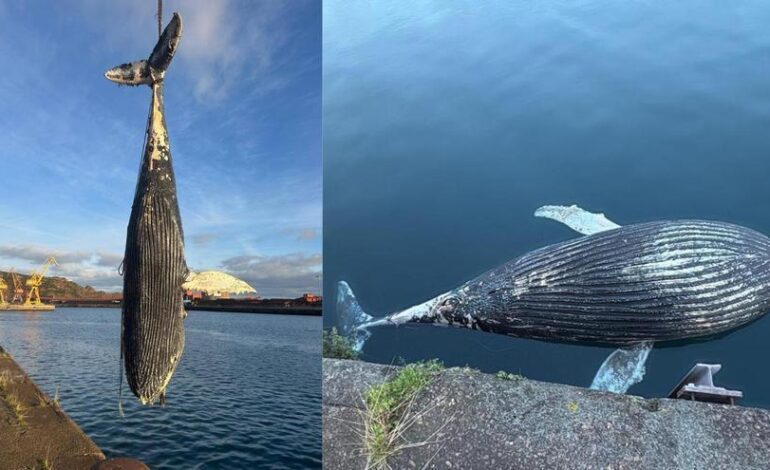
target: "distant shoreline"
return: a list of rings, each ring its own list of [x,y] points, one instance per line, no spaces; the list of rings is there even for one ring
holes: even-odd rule
[[[208,302],[196,305],[186,305],[185,309],[189,311],[202,311],[223,312],[257,314],[277,314],[310,316],[322,316],[322,305],[288,305],[290,306],[271,304],[273,305],[263,305],[259,303],[230,301],[228,302]],[[79,308],[121,308],[121,302],[96,300],[92,301],[86,300],[79,300],[71,301],[61,300],[53,303],[58,308],[64,307]]]
[[[291,307],[265,306],[261,307],[257,305],[233,305],[229,306],[221,305],[205,305],[201,306],[189,305],[184,308],[189,311],[203,311],[224,312],[237,313],[260,314],[281,314],[290,315],[313,316],[322,316],[322,308],[310,306],[308,307]]]
[[[62,307],[90,308],[121,308],[121,303],[103,302],[71,302],[63,301],[53,303],[57,308]]]

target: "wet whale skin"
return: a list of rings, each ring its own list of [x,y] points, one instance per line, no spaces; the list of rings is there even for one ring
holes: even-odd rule
[[[625,345],[648,341],[671,341],[715,335],[741,326],[761,316],[770,309],[770,239],[754,230],[726,223],[697,220],[651,222],[626,226],[538,249],[473,279],[459,288],[464,302],[463,314],[448,321],[472,328],[514,336],[553,341]]]

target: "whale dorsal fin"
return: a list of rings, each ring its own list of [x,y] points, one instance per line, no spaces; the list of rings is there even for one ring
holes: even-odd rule
[[[592,213],[584,210],[576,205],[567,206],[547,205],[537,209],[534,214],[537,217],[549,218],[563,223],[579,233],[588,235],[620,227],[621,226],[607,219],[603,213]]]

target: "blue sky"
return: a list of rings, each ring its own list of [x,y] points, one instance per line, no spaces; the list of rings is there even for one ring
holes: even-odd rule
[[[188,263],[193,270],[223,269],[245,278],[264,296],[294,295],[307,291],[319,292],[321,264],[321,44],[320,2],[313,0],[228,1],[170,0],[164,1],[164,26],[173,11],[182,13],[185,33],[166,77],[166,110],[186,241]],[[120,291],[122,282],[116,271],[123,254],[126,227],[137,177],[150,98],[149,87],[119,87],[103,78],[104,71],[120,63],[146,58],[156,43],[155,0],[98,1],[92,0],[4,2],[0,1],[0,176],[0,269],[15,268],[25,273],[53,253],[62,265],[51,272],[100,289]]]

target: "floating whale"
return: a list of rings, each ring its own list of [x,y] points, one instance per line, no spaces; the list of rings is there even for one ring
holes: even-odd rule
[[[152,96],[140,172],[128,225],[123,270],[124,287],[123,292],[121,354],[129,387],[143,404],[152,404],[159,400],[164,403],[165,391],[178,364],[184,348],[184,316],[182,284],[188,272],[184,254],[184,240],[163,104],[163,82],[165,73],[177,48],[182,32],[182,19],[175,13],[148,59],[118,66],[105,73],[106,78],[121,85],[150,85]]]
[[[738,328],[764,315],[770,308],[770,238],[748,228],[726,223],[700,220],[671,220],[619,226],[601,214],[593,214],[575,206],[543,206],[534,215],[560,221],[586,236],[538,249],[483,274],[450,291],[422,303],[376,320],[362,310],[348,284],[343,281],[338,284],[338,311],[341,321],[341,331],[353,339],[357,348],[362,348],[373,327],[411,323],[426,323],[467,328],[518,337],[548,341],[621,346],[604,361],[594,379],[592,388],[624,393],[643,378],[645,362],[654,343],[711,337]]]

